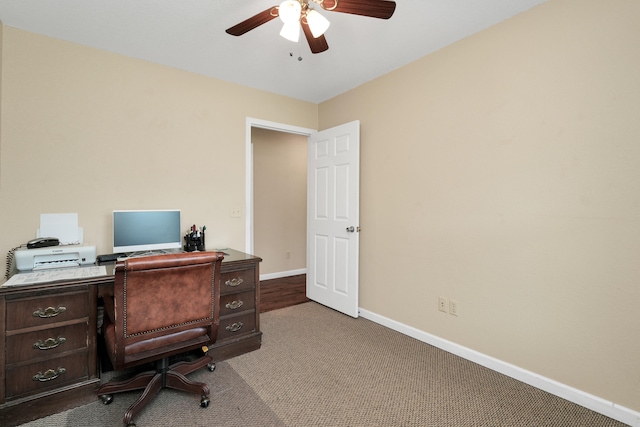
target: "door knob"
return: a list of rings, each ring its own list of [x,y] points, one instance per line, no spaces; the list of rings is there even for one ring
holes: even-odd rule
[[[352,226],[348,227],[346,229],[347,232],[354,232],[355,230],[356,229]]]

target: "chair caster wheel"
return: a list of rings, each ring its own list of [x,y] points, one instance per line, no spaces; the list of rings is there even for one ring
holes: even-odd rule
[[[112,403],[113,399],[113,395],[109,394],[105,394],[107,395],[101,395],[99,396],[102,401],[103,404],[106,405]]]
[[[207,367],[210,372],[214,372],[216,368],[216,367],[215,363],[209,363],[208,362]]]
[[[202,408],[206,408],[209,406],[210,400],[207,396],[202,396],[201,400],[200,405]]]
[[[125,427],[136,427],[136,424],[134,423],[130,423]]]

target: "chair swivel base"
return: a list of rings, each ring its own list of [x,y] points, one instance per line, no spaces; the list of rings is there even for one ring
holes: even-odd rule
[[[209,397],[210,391],[206,383],[191,381],[184,376],[199,369],[206,365],[210,371],[214,371],[215,367],[210,356],[204,356],[192,362],[179,362],[169,366],[167,358],[158,361],[158,366],[156,370],[143,372],[128,380],[108,382],[99,388],[97,394],[105,405],[113,402],[113,394],[135,390],[144,389],[142,394],[126,411],[122,422],[129,427],[135,427],[131,420],[155,397],[162,388],[170,388],[201,395],[200,407],[207,408],[210,402]]]

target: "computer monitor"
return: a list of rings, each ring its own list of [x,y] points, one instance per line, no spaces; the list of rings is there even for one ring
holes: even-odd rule
[[[113,210],[113,249],[115,253],[155,251],[174,249],[180,249],[182,245],[180,210]]]

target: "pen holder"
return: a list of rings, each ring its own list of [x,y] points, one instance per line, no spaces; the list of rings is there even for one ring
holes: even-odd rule
[[[188,252],[199,251],[205,251],[205,232],[190,232],[184,236],[185,244],[184,251]]]

